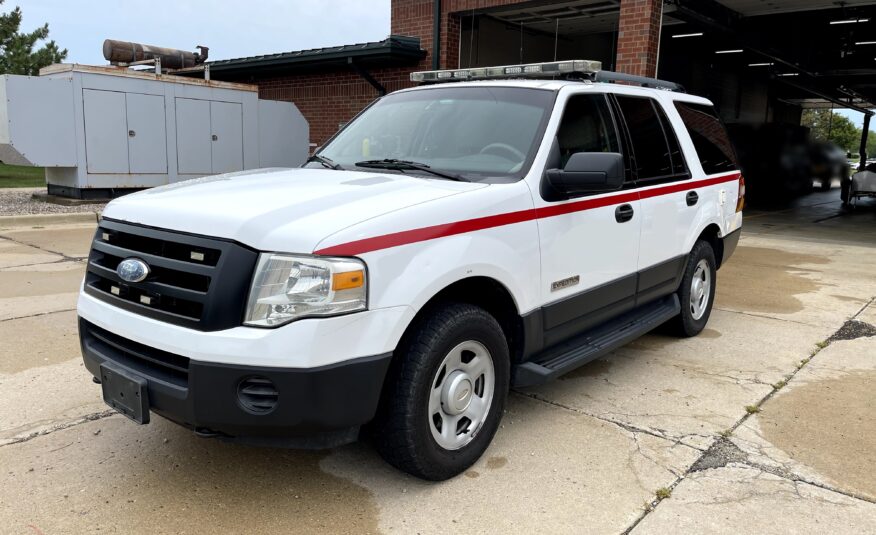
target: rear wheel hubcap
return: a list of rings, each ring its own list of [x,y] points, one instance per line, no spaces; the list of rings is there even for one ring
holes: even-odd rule
[[[691,281],[690,298],[690,312],[693,320],[697,320],[701,319],[705,313],[708,307],[711,291],[711,271],[708,263],[705,259],[701,259],[697,264]]]

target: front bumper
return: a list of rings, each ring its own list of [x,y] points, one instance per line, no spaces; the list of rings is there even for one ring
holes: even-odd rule
[[[108,361],[146,379],[150,411],[205,435],[233,438],[245,442],[298,447],[330,447],[355,440],[360,426],[371,420],[374,416],[391,355],[387,353],[311,368],[295,368],[256,366],[198,361],[142,344],[109,331],[81,317],[79,323],[81,347],[86,368],[96,377],[100,377],[100,364]],[[238,393],[243,381],[256,377],[269,380],[277,393],[272,410],[262,413],[249,410]]]

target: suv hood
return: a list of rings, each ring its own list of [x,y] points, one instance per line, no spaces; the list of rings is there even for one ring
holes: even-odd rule
[[[103,212],[103,217],[155,227],[234,240],[259,250],[301,253],[310,253],[322,239],[349,226],[397,210],[464,192],[482,188],[485,184],[455,182],[416,175],[300,168],[296,169],[265,169],[205,177],[142,191],[112,201]]]

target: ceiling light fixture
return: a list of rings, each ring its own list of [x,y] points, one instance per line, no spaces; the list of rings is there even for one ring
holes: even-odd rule
[[[778,73],[777,76],[786,77],[797,76],[800,74],[798,73]]]
[[[676,38],[695,37],[702,36],[705,34],[702,32],[695,32],[697,33],[677,34],[673,35],[672,38]]]
[[[742,49],[729,49],[727,50],[717,50],[716,49],[715,54],[726,54],[741,53],[745,51]]]
[[[772,66],[775,64],[771,62],[764,62],[762,63],[751,63],[747,65],[750,67]]]
[[[842,24],[861,23],[869,22],[870,18],[860,18],[856,19],[850,19],[838,20],[830,21],[829,24],[834,25]]]
[[[876,44],[876,41],[858,41],[860,42],[855,42],[855,45],[859,45],[857,46],[864,45],[872,45]]]

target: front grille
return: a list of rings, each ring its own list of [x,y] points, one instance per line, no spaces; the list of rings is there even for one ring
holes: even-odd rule
[[[240,325],[250,281],[257,257],[255,251],[230,241],[163,230],[104,219],[96,231],[89,257],[85,289],[89,294],[127,310],[156,319],[204,331],[220,330]],[[115,271],[119,263],[128,258],[139,258],[150,266],[149,276],[143,282],[131,283],[123,281]]]
[[[147,346],[117,335],[80,318],[80,334],[83,345],[93,353],[100,356],[104,359],[120,364],[147,377],[182,387],[188,387],[189,359],[185,357]]]

